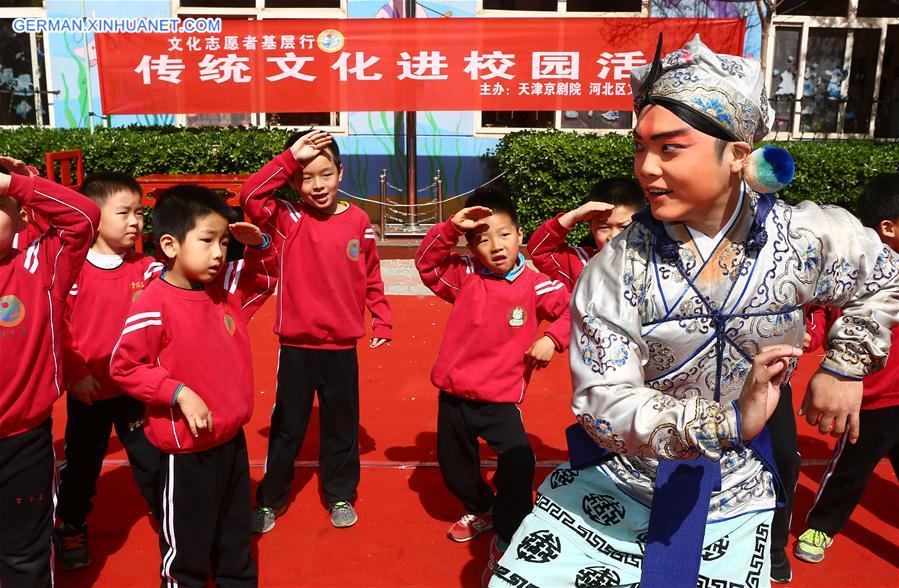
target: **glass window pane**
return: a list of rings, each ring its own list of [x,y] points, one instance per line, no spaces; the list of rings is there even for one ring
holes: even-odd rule
[[[266,124],[269,126],[294,126],[299,127],[322,126],[339,126],[340,122],[339,112],[316,112],[314,113],[268,113],[266,117]]]
[[[858,29],[853,31],[853,43],[844,127],[842,132],[868,134],[875,87],[875,80],[877,61],[876,57],[879,51],[880,29]]]
[[[899,137],[899,25],[889,25],[887,31],[881,80],[878,96],[877,111],[875,126],[875,137],[881,138],[890,137]]]
[[[180,7],[225,8],[255,8],[256,5],[255,0],[180,0]]]
[[[34,93],[34,76],[29,35],[16,33],[12,29],[12,20],[4,19],[0,21],[0,125],[13,125],[36,124],[37,120],[36,115]]]
[[[484,0],[483,9],[504,10],[531,11],[557,11],[557,0]]]
[[[568,0],[566,8],[567,12],[641,12],[642,8],[642,0]]]
[[[226,127],[229,126],[250,126],[252,122],[250,114],[236,114],[186,114],[186,126],[191,127],[214,126]]]
[[[782,0],[777,3],[776,14],[781,15],[831,16],[848,16],[849,0]]]
[[[265,0],[265,8],[340,8],[340,0]]]
[[[857,13],[859,17],[899,17],[899,0],[859,0]]]
[[[567,129],[630,129],[632,126],[632,119],[633,113],[629,111],[563,111],[561,127]]]
[[[554,127],[555,111],[482,111],[482,127],[511,128],[550,128]]]
[[[837,132],[837,116],[842,98],[842,81],[848,73],[844,67],[844,62],[847,34],[847,30],[812,28],[809,33],[804,76],[800,130],[804,132],[827,133]]]
[[[796,81],[798,76],[798,70],[801,34],[801,28],[789,27],[777,27],[775,31],[775,40],[772,72],[769,99],[775,115],[772,131],[777,132],[791,132],[793,127],[793,116],[795,109]]]

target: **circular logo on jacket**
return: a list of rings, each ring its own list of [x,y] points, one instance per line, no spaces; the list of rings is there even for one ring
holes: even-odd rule
[[[597,494],[587,494],[582,501],[582,506],[585,513],[595,522],[607,526],[617,525],[624,517],[626,513],[625,509],[619,502],[609,495]]]
[[[360,240],[354,238],[349,241],[346,248],[346,254],[349,259],[353,261],[358,261],[360,256],[361,251],[361,247]]]
[[[508,324],[512,327],[521,327],[526,323],[527,319],[527,313],[525,309],[520,306],[516,306],[510,310],[508,317]]]
[[[595,566],[582,569],[577,573],[575,584],[576,588],[594,588],[610,586],[618,586],[620,583],[620,576],[612,569],[601,566]]]
[[[236,325],[234,318],[230,314],[226,313],[224,315],[224,323],[225,327],[229,334],[233,336],[235,331]]]
[[[25,314],[25,308],[21,300],[13,295],[0,296],[0,327],[10,328],[16,326],[24,320]]]
[[[341,50],[343,48],[345,41],[343,34],[339,31],[334,29],[327,29],[320,32],[317,38],[317,46],[323,51],[327,53],[334,53]]]
[[[557,558],[561,552],[561,542],[559,538],[551,532],[547,530],[539,530],[528,535],[518,544],[517,551],[518,558],[531,563],[547,563]]]

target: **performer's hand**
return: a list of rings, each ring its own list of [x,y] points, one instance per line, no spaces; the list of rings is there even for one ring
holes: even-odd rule
[[[528,368],[532,369],[536,368],[538,370],[547,366],[551,360],[555,351],[555,343],[549,336],[543,336],[532,344],[525,354],[525,363]]]
[[[471,231],[484,225],[482,219],[492,215],[493,211],[489,208],[481,206],[474,206],[461,209],[451,219],[452,223],[458,231],[463,232]]]
[[[69,387],[69,394],[76,399],[90,406],[99,398],[100,386],[98,382],[91,373]]]
[[[603,218],[608,218],[614,209],[614,205],[602,202],[594,201],[589,201],[575,209],[565,213],[559,219],[560,224],[567,229],[571,229],[576,223],[584,221],[588,221],[598,217]]]
[[[238,222],[229,224],[230,235],[235,239],[241,243],[248,246],[258,247],[264,243],[264,239],[262,231],[255,225],[245,222]]]
[[[801,356],[803,351],[791,345],[765,346],[753,360],[752,368],[745,382],[739,399],[737,403],[743,440],[747,442],[760,433],[777,406],[780,394],[780,387],[788,370],[790,359]]]
[[[838,376],[830,372],[819,369],[810,380],[802,405],[799,411],[799,416],[805,415],[807,422],[813,426],[817,425],[820,433],[840,437],[848,428],[849,432],[849,442],[854,444],[857,440],[860,432],[859,414],[863,393],[863,381],[852,380]]]
[[[185,385],[178,394],[177,399],[177,404],[184,415],[188,423],[192,434],[196,438],[200,429],[207,429],[211,434],[214,430],[213,421],[213,415],[201,397],[191,389]]]
[[[806,331],[803,336],[803,350],[808,351],[812,339],[811,334],[807,331]]]
[[[370,341],[370,348],[377,348],[385,344],[389,344],[391,340],[386,338],[373,337]]]
[[[290,148],[292,154],[298,163],[304,166],[310,162],[316,157],[333,142],[332,136],[328,133],[324,131],[317,131],[306,134],[296,141]]]

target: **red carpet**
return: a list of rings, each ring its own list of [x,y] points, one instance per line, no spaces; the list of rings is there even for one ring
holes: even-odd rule
[[[481,537],[468,544],[454,544],[445,538],[446,528],[461,514],[459,505],[445,489],[436,466],[436,395],[428,377],[450,306],[434,297],[390,297],[394,314],[396,339],[389,349],[360,348],[362,410],[361,450],[364,467],[357,506],[361,521],[349,530],[332,529],[319,496],[317,470],[302,463],[297,472],[294,500],[273,531],[257,541],[261,587],[343,587],[406,586],[429,587],[477,586],[486,559],[487,537]],[[58,587],[158,586],[159,550],[127,466],[120,466],[125,457],[118,442],[113,440],[89,524],[93,565],[82,571],[57,574]],[[859,507],[821,565],[794,563],[794,587],[899,586],[899,487],[888,463],[879,466]],[[557,357],[549,368],[534,375],[522,411],[538,461],[555,462],[565,459],[563,428],[572,420],[568,404],[570,384],[565,358]],[[277,345],[271,330],[275,308],[269,302],[252,324],[257,392],[255,415],[246,428],[254,483],[262,476],[270,409],[274,400]],[[803,531],[805,517],[834,443],[800,423],[800,449],[806,464],[800,481],[793,525],[794,534]],[[308,463],[317,459],[318,422],[315,413],[299,461]],[[794,381],[794,403],[798,405],[815,361],[811,357],[803,361]],[[54,414],[58,457],[63,457],[64,402],[58,402]],[[538,470],[538,483],[550,471],[548,466]],[[485,449],[484,459],[493,459]]]

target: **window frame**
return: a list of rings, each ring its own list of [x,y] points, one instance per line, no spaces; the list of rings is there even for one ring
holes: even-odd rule
[[[765,140],[852,139],[864,139],[874,137],[885,48],[889,26],[899,24],[899,19],[883,17],[879,18],[869,17],[857,18],[858,0],[850,0],[848,17],[822,17],[799,15],[782,15],[774,14],[767,39],[765,68],[766,74],[766,87],[769,93],[774,81],[772,75],[776,36],[775,31],[777,27],[800,28],[800,44],[797,65],[796,85],[797,91],[793,106],[793,123],[790,131],[771,132],[766,136]],[[874,80],[874,93],[867,133],[843,133],[847,102],[841,100],[837,116],[837,132],[820,133],[801,130],[801,115],[809,33],[812,28],[847,30],[847,37],[843,63],[847,73],[841,84],[841,94],[846,96],[851,75],[852,57],[856,29],[880,30],[879,45]]]
[[[557,11],[528,11],[487,9],[483,8],[484,0],[476,0],[476,17],[481,18],[555,17],[576,18],[650,18],[651,0],[641,0],[641,10],[637,12],[567,12],[567,0],[558,0]],[[475,137],[490,138],[500,138],[510,133],[525,130],[544,130],[536,127],[483,127],[482,122],[482,111],[473,111],[473,128]],[[632,132],[636,117],[632,117],[630,129],[615,129],[611,128],[595,129],[571,128],[562,127],[563,110],[556,110],[552,129],[568,132],[572,131],[585,134],[597,134],[616,133],[626,135]]]
[[[40,76],[40,61],[37,54],[38,46],[36,33],[16,33],[20,34],[27,34],[29,38],[29,52],[32,64],[32,80],[40,80],[41,84],[38,88],[45,93],[51,91],[49,84],[52,79],[51,60],[49,55],[48,38],[47,34],[42,35],[41,43],[44,55],[44,76]],[[35,93],[35,110],[39,114],[42,106],[46,105],[48,116],[47,125],[43,121],[43,117],[36,115],[35,125],[39,127],[55,128],[55,118],[53,94],[45,94]],[[4,7],[2,20],[13,20],[17,18],[46,18],[47,14],[45,4],[39,7]],[[0,129],[17,129],[24,125],[0,125]]]
[[[347,7],[348,0],[340,0],[340,8],[264,8],[265,0],[255,0],[256,7],[236,8],[180,7],[180,0],[171,0],[173,14],[175,18],[204,16],[213,18],[220,16],[236,17],[245,16],[249,19],[262,20],[293,19],[297,18],[320,19],[346,19],[348,14]],[[317,129],[324,130],[334,135],[345,136],[349,135],[348,117],[350,112],[338,111],[330,111],[331,116],[335,114],[339,117],[337,125],[326,125],[316,126]],[[304,129],[308,127],[288,125],[268,125],[267,119],[270,113],[262,112],[249,112],[251,126],[279,129]],[[176,114],[175,119],[176,125],[186,127],[187,114]]]

